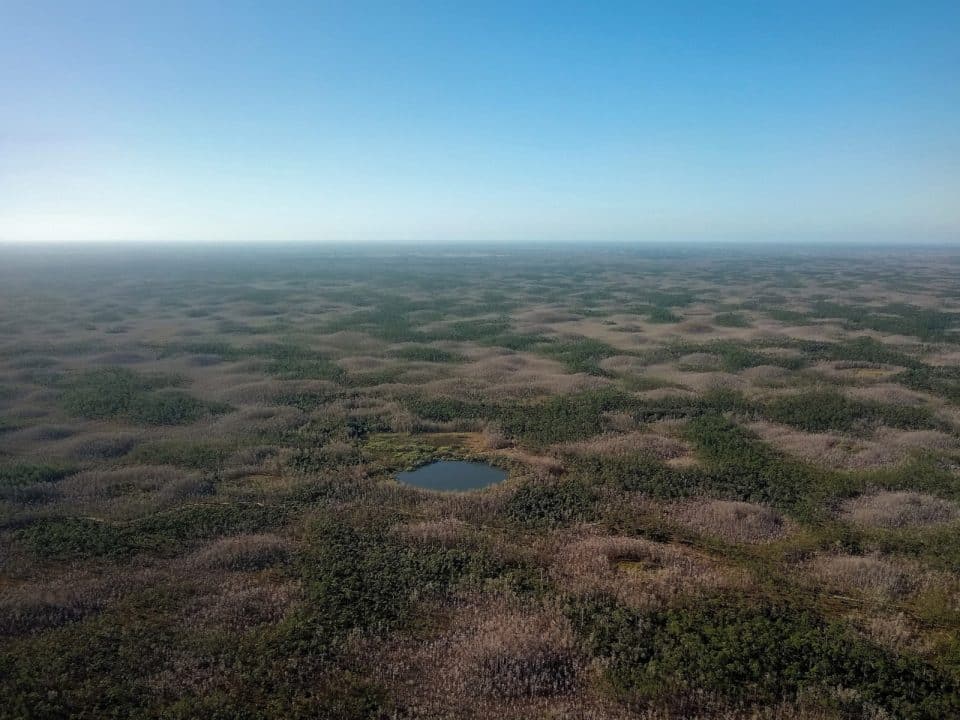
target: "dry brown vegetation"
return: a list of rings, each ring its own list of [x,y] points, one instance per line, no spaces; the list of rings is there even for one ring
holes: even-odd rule
[[[569,623],[556,611],[533,611],[502,601],[492,601],[488,598],[464,598],[444,624],[441,636],[420,646],[393,648],[387,667],[391,668],[387,681],[396,688],[412,718],[477,718],[576,717],[593,718],[621,717],[620,713],[584,685],[585,660],[579,653]]]
[[[819,557],[812,562],[810,571],[813,578],[838,592],[863,595],[882,600],[893,600],[901,598],[916,590],[922,581],[922,571],[915,564],[894,561],[876,556],[830,555]]]
[[[677,437],[648,431],[630,431],[617,434],[609,434],[586,440],[569,443],[562,446],[563,451],[576,453],[612,455],[634,453],[648,454],[662,460],[673,460],[690,454],[690,447]]]
[[[926,450],[949,451],[960,449],[960,442],[955,436],[934,430],[896,430],[888,428],[880,428],[869,437],[844,435],[836,433],[811,433],[767,421],[755,421],[747,426],[765,440],[787,452],[812,463],[830,468],[841,468],[853,470],[888,467],[902,463],[918,451]]]
[[[863,526],[898,529],[905,528],[934,526],[954,521],[960,516],[960,512],[954,503],[925,494],[911,491],[884,491],[854,498],[843,503],[841,510],[842,516],[849,521]]]
[[[661,605],[678,596],[709,592],[719,588],[743,587],[749,580],[745,572],[735,568],[727,567],[706,555],[677,544],[653,542],[639,538],[589,535],[557,538],[558,547],[550,574],[562,588],[573,594],[589,594],[603,590],[628,605],[644,608]]]
[[[758,543],[774,541],[782,538],[789,532],[790,524],[781,514],[772,508],[758,504],[736,501],[708,500],[695,500],[676,504],[666,510],[666,516],[681,525],[709,537],[714,537],[730,543]]]

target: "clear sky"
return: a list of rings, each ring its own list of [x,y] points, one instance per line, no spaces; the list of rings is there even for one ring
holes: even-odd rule
[[[233,2],[0,0],[0,239],[10,241],[139,240],[204,241],[381,241],[858,240],[960,240],[960,3],[882,0],[645,2]]]

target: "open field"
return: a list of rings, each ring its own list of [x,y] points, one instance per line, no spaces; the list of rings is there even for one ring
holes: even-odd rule
[[[342,249],[79,250],[0,250],[0,718],[870,718],[960,718],[960,253],[946,250],[726,250],[674,248],[352,250]],[[507,481],[476,493],[433,493],[397,484],[394,473],[441,458],[483,460],[509,471]]]

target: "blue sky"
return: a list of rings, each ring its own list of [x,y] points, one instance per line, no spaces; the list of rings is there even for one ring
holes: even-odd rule
[[[0,0],[0,239],[10,241],[506,241],[841,240],[910,242],[960,240],[960,3],[915,1],[578,3],[152,2],[57,2]]]

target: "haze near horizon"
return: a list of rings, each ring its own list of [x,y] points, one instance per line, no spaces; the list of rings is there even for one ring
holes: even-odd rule
[[[0,11],[0,241],[358,242],[771,241],[953,242],[960,237],[960,42],[960,4],[944,2],[602,4],[590,7],[569,3],[252,3],[11,2]]]

